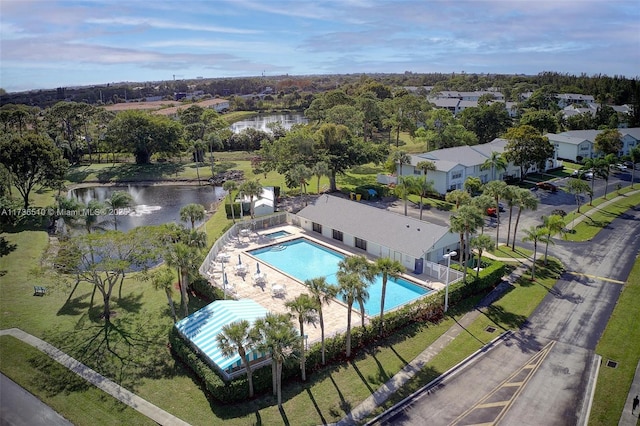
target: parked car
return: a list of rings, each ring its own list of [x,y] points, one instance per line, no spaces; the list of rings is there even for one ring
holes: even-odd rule
[[[486,212],[488,216],[495,217],[497,216],[496,212],[496,208],[494,207],[489,207],[491,208],[487,208]]]
[[[612,167],[616,170],[621,171],[627,171],[627,166],[623,164],[619,163],[620,164],[616,164]]]
[[[572,172],[571,176],[577,178],[583,179],[585,180],[589,180],[593,179],[594,175],[592,170],[587,170],[587,171],[579,169],[577,169]]]
[[[634,162],[626,160],[628,161],[623,161],[625,162],[621,163],[629,169],[633,169],[635,167]]]
[[[556,185],[550,182],[538,182],[536,185],[537,188],[550,191],[554,193],[557,192],[558,188]]]

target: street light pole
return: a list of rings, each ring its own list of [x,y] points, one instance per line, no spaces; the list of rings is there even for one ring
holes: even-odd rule
[[[444,255],[444,256],[447,260],[446,284],[445,289],[445,299],[444,312],[448,312],[448,296],[449,278],[449,274],[451,261],[451,257],[457,255],[456,251],[452,251]]]

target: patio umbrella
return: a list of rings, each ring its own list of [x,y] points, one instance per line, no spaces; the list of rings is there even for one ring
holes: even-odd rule
[[[260,274],[260,270],[259,263],[255,264],[257,265],[257,273]]]
[[[242,264],[241,259],[241,257],[239,253],[238,256],[238,264],[240,265]]]

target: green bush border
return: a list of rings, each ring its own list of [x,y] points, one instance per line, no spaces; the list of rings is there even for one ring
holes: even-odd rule
[[[384,315],[384,327],[380,334],[380,316],[375,316],[366,327],[357,326],[352,328],[352,353],[371,345],[414,323],[439,323],[444,317],[443,301],[440,293],[435,293]],[[216,368],[209,365],[203,358],[179,333],[173,326],[169,336],[172,351],[200,378],[206,391],[214,398],[223,403],[232,403],[244,401],[248,398],[248,386],[246,376],[242,376],[228,382],[224,380]],[[449,302],[451,307],[471,296],[488,292],[500,282],[505,274],[506,268],[504,264],[496,261],[481,271],[478,278],[472,275],[467,276],[467,283],[459,282],[450,285]],[[327,365],[337,364],[346,360],[345,348],[346,342],[344,333],[325,339],[325,357]],[[253,372],[254,391],[256,396],[269,392],[272,386],[271,369],[269,365],[258,369]],[[317,342],[310,347],[306,355],[306,372],[317,371],[324,367],[321,363],[321,343]],[[282,378],[284,382],[298,375],[300,370],[299,362],[290,358],[283,367]],[[213,296],[220,300],[217,290],[204,281],[207,289],[213,289]],[[195,282],[191,285],[201,286]]]

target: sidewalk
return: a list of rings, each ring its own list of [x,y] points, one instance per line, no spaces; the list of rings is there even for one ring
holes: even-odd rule
[[[163,410],[108,379],[46,342],[17,328],[0,330],[0,336],[5,335],[10,335],[30,345],[51,357],[53,359],[103,391],[129,406],[161,425],[169,425],[188,426],[189,424]]]
[[[635,412],[632,413],[633,404],[633,400],[637,395],[640,399],[640,362],[639,362],[635,372],[635,376],[631,385],[628,396],[623,409],[618,425],[621,426],[634,426],[640,423],[640,406],[636,408]]]
[[[581,216],[577,217],[570,222],[566,227],[567,230],[571,230],[577,225],[583,221],[587,218],[589,218],[603,208],[615,202],[628,196],[637,194],[640,190],[634,190],[629,192],[624,195],[619,195],[612,198],[598,205],[593,207],[585,213],[581,213],[580,212]]]
[[[336,424],[339,426],[352,425],[360,422],[368,416],[380,405],[384,402],[414,376],[430,361],[450,343],[481,314],[481,309],[490,305],[508,288],[509,283],[515,281],[524,273],[526,266],[519,266],[508,277],[481,301],[475,309],[467,313],[434,342],[377,390]]]

